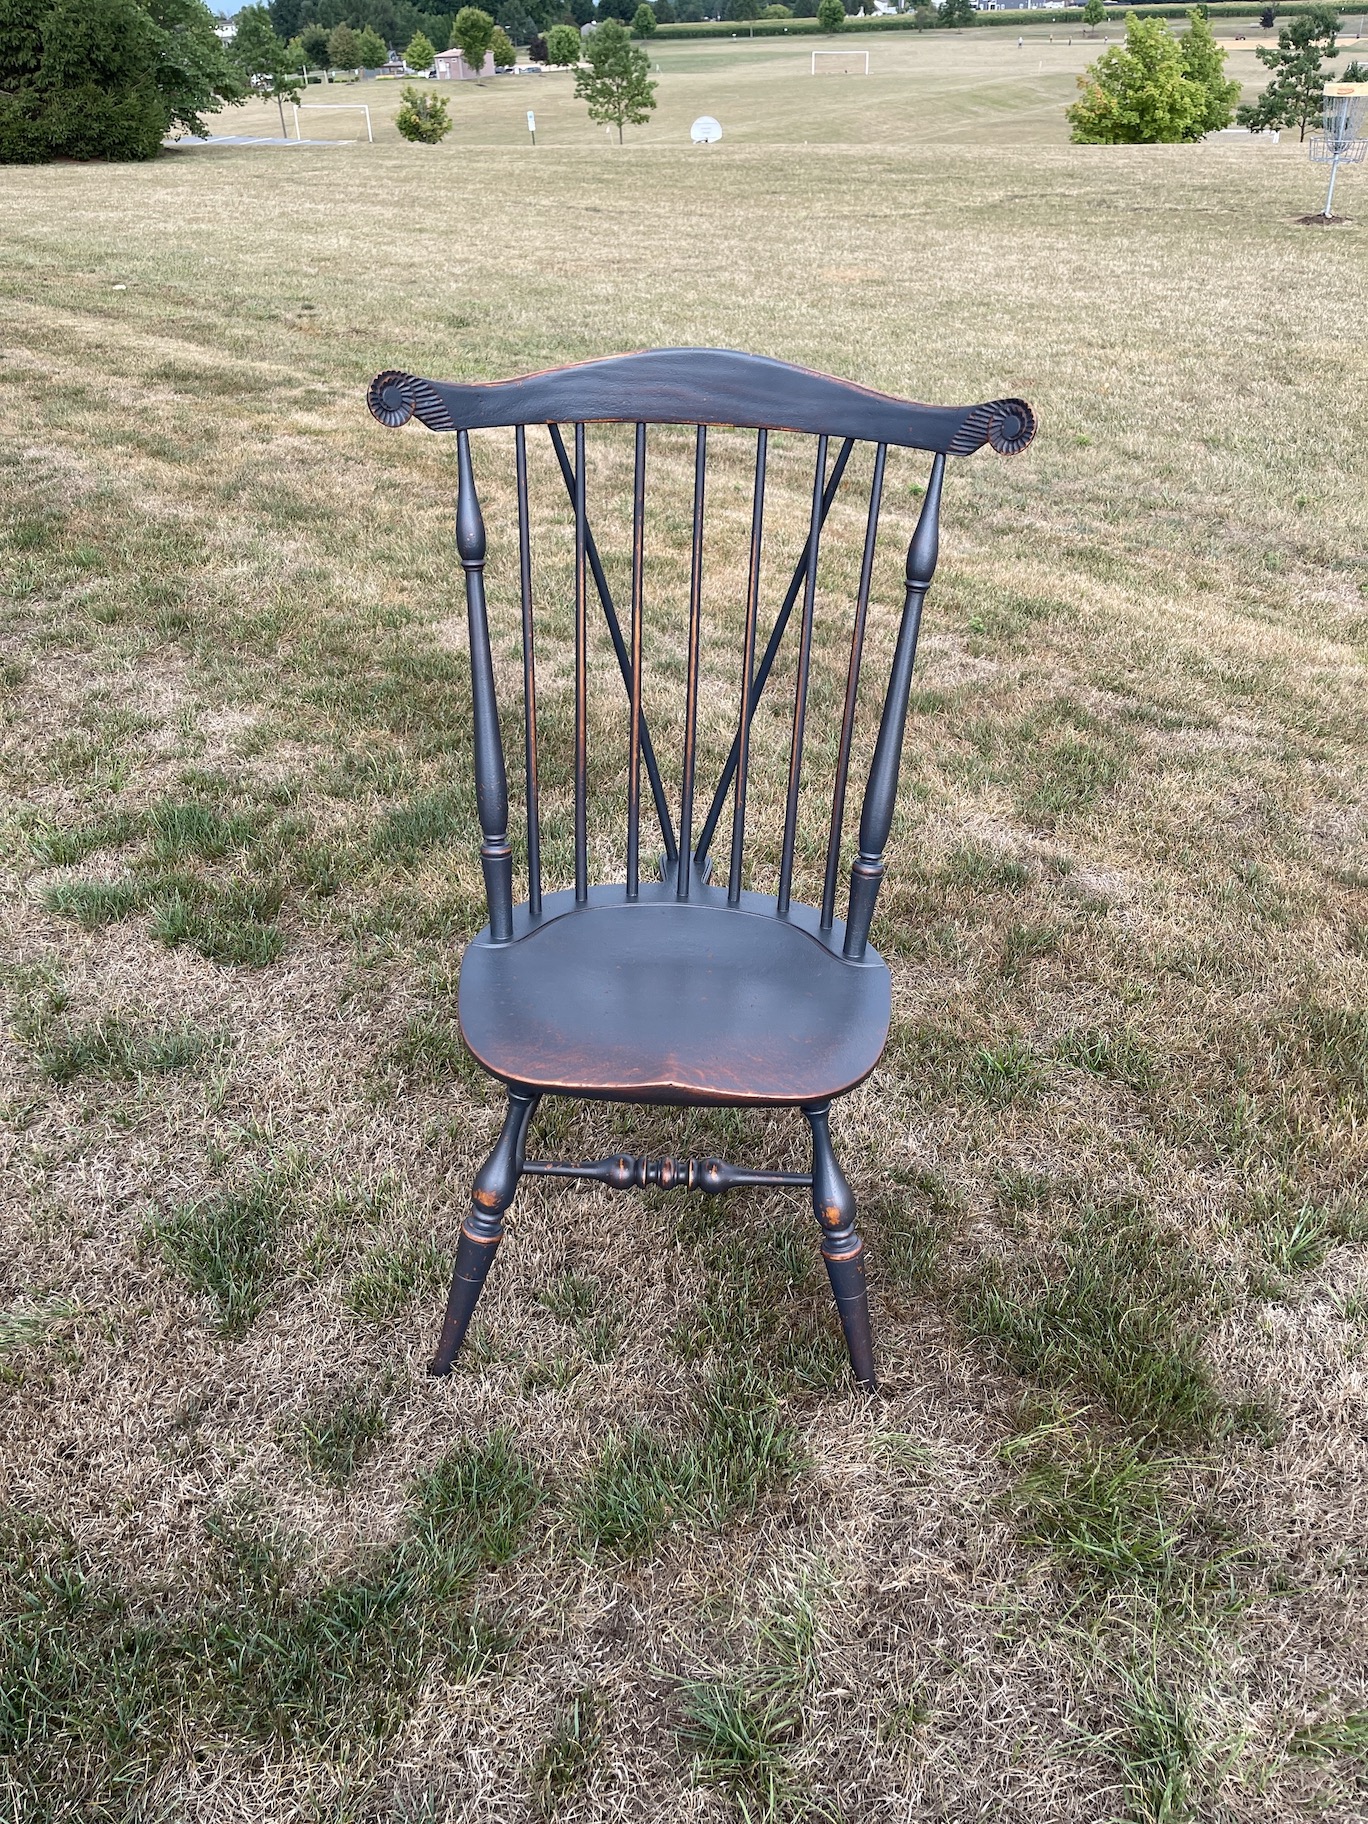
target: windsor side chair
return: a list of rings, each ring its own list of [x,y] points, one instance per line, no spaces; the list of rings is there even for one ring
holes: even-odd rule
[[[892,824],[919,622],[936,563],[944,460],[990,445],[1003,454],[1024,449],[1036,431],[1032,409],[1013,398],[957,409],[911,403],[765,357],[685,348],[622,356],[489,384],[443,384],[389,371],[372,381],[367,402],[379,422],[398,427],[411,419],[457,436],[456,544],[465,579],[472,691],[475,790],[489,922],[466,948],[457,991],[461,1032],[475,1060],[507,1089],[507,1112],[495,1146],[476,1176],[432,1373],[448,1373],[464,1339],[523,1174],[593,1180],[616,1189],[683,1187],[717,1195],[742,1186],[807,1186],[855,1378],[867,1390],[876,1386],[862,1247],[853,1196],[831,1145],[829,1105],[868,1076],[880,1059],[890,1022],[890,972],[868,940]],[[546,426],[574,518],[574,887],[543,893],[527,428]],[[655,1160],[623,1153],[585,1162],[528,1160],[528,1130],[543,1095],[646,1104],[796,1107],[811,1128],[811,1172],[752,1170],[714,1158]],[[820,540],[856,442],[874,445],[819,907],[792,898]],[[694,838],[708,429],[719,425],[755,431],[755,467],[734,738],[698,835]],[[647,426],[695,427],[682,751],[676,828],[642,704]],[[527,897],[515,904],[508,787],[485,590],[486,534],[472,468],[471,432],[513,426],[522,658]],[[835,913],[857,696],[889,446],[930,452],[931,471],[906,559],[904,600],[860,815],[844,922]],[[603,885],[588,878],[590,582],[605,618],[625,692],[628,718],[625,881]],[[744,888],[747,798],[756,710],[801,596],[778,886],[773,895]],[[768,438],[781,430],[817,438],[808,534],[757,665]],[[629,617],[625,636],[587,510],[586,425],[634,425]],[[664,843],[656,880],[642,878],[642,769]],[[730,852],[725,886],[711,884],[711,843],[731,797]]]

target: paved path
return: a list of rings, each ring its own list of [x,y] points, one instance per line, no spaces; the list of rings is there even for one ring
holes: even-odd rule
[[[324,146],[331,147],[354,144],[354,141],[307,139],[298,140],[279,137],[257,137],[236,135],[208,136],[203,138],[187,135],[177,139],[168,139],[162,143],[168,148],[210,146],[222,146],[317,147]]]

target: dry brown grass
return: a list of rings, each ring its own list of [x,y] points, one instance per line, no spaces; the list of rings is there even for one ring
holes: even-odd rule
[[[1057,112],[1016,82],[1014,36],[897,47],[908,80],[855,125],[831,83],[808,150],[783,123],[809,101],[760,52],[726,79],[779,124],[712,152],[514,146],[505,89],[458,97],[464,126],[446,147],[184,154],[145,169],[10,172],[3,298],[7,859],[3,1380],[6,1523],[54,1528],[5,1572],[8,1620],[27,1608],[43,1668],[88,1668],[6,1766],[16,1816],[244,1819],[700,1819],[727,1816],[1257,1820],[1363,1815],[1365,1219],[1365,502],[1362,236],[1298,230],[1312,175],[1287,149],[1068,149]],[[681,1204],[534,1187],[521,1197],[464,1369],[446,1384],[424,1377],[445,1254],[499,1113],[453,1040],[453,964],[479,913],[447,440],[375,427],[361,397],[379,367],[471,378],[670,341],[750,346],[936,401],[1022,393],[1044,424],[1029,455],[955,470],[906,756],[904,804],[877,939],[894,964],[896,1025],[884,1068],[841,1109],[836,1131],[868,1216],[884,1398],[847,1392],[801,1209],[783,1198],[735,1199],[738,1239]],[[544,1493],[508,1558],[474,1496],[441,1535],[479,1545],[449,1591],[417,1544],[421,1477],[503,1429]],[[557,1149],[731,1147],[778,1164],[799,1154],[792,1123],[550,1113]],[[389,1628],[318,1697],[317,1591],[416,1562],[414,1595]],[[682,1508],[626,1557],[593,1542],[607,1442],[633,1433]],[[263,1720],[221,1649],[189,1652],[224,1615],[305,1644],[298,1704]],[[203,1237],[243,1206],[257,1227],[226,1270],[249,1276],[263,1308],[234,1335],[156,1228]],[[918,121],[951,120],[947,57],[1008,98],[985,145],[919,143]],[[728,1429],[770,1409],[793,1455],[741,1496],[719,1479],[755,1454]],[[280,1597],[242,1568],[275,1528],[298,1535]],[[739,467],[711,573],[721,595],[746,534]],[[892,637],[899,537],[883,546],[873,662]],[[804,478],[793,471],[770,523],[777,548],[801,538]],[[718,630],[704,723],[715,749],[732,710]],[[113,1726],[112,1663],[147,1725],[141,1748]],[[114,1605],[55,1598],[65,1551]],[[379,1731],[343,1699],[387,1682],[396,1712]],[[615,788],[606,747],[596,837],[605,872]],[[512,1644],[477,1651],[461,1631],[470,1604]],[[898,464],[893,526],[911,524],[916,466]],[[232,1502],[250,1503],[237,1558],[222,1540]],[[740,1354],[756,1377],[739,1395],[717,1376]],[[565,624],[548,545],[546,625]]]

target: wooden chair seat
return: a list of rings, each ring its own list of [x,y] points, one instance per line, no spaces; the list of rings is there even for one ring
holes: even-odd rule
[[[819,1103],[848,1092],[874,1069],[885,1043],[890,1019],[890,975],[878,953],[868,948],[858,963],[842,958],[843,924],[822,935],[817,910],[793,904],[788,919],[776,919],[773,899],[748,893],[729,906],[725,890],[696,885],[689,901],[678,901],[672,884],[643,886],[638,901],[625,903],[620,887],[596,887],[579,907],[571,890],[546,895],[540,919],[518,908],[512,943],[493,943],[487,928],[468,948],[460,971],[459,1012],[462,1034],[479,1063],[504,1082],[550,1093],[658,1104],[712,1103],[798,1106]]]

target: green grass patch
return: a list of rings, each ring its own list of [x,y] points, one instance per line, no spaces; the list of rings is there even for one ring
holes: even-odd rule
[[[795,1432],[785,1423],[773,1391],[743,1367],[717,1376],[694,1397],[691,1428],[678,1436],[639,1426],[609,1439],[572,1502],[572,1514],[580,1540],[587,1547],[629,1558],[641,1557],[673,1529],[714,1530],[731,1518],[753,1513],[766,1493],[788,1484],[804,1462]]]
[[[1102,1399],[1118,1416],[1146,1434],[1211,1433],[1220,1423],[1224,1410],[1203,1359],[1196,1333],[1197,1316],[1211,1291],[1195,1257],[1183,1243],[1131,1204],[1081,1203],[1051,1248],[993,1263],[962,1293],[960,1315],[971,1335],[996,1347],[1017,1371],[1044,1386],[1071,1389]]]
[[[1368,1710],[1359,1710],[1326,1717],[1314,1724],[1303,1726],[1293,1732],[1289,1744],[1292,1752],[1321,1758],[1343,1756],[1368,1764]]]
[[[747,1824],[778,1824],[798,1797],[798,1783],[789,1756],[801,1730],[801,1709],[792,1690],[757,1690],[741,1680],[698,1681],[682,1688],[680,1698],[685,1721],[680,1734],[681,1745],[691,1754],[691,1777],[696,1785],[718,1787],[726,1794]]]
[[[36,860],[48,867],[75,867],[94,853],[124,846],[140,838],[144,832],[145,820],[140,812],[116,811],[80,824],[65,826],[47,822],[40,823],[29,833],[29,847]]]
[[[450,1271],[450,1259],[432,1239],[409,1238],[393,1243],[383,1243],[368,1250],[345,1292],[345,1303],[355,1315],[373,1324],[389,1321],[421,1292],[435,1292],[443,1288]]]
[[[413,863],[429,851],[472,840],[472,830],[476,828],[473,800],[468,791],[448,790],[415,795],[406,804],[385,812],[378,821],[372,833],[372,846],[376,854],[392,862]]]
[[[137,1079],[180,1072],[200,1062],[214,1045],[210,1036],[189,1024],[152,1030],[121,1014],[110,1014],[79,1026],[65,1026],[49,1032],[36,1054],[37,1067],[48,1080],[64,1085],[83,1075],[114,1079]]]
[[[243,1333],[267,1305],[278,1282],[280,1232],[294,1202],[294,1187],[287,1176],[262,1171],[244,1187],[180,1206],[150,1225],[146,1233],[166,1263],[194,1293],[210,1300],[219,1334],[228,1338]]]
[[[513,1554],[538,1499],[531,1469],[503,1437],[455,1449],[419,1483],[400,1539],[342,1578],[311,1580],[307,1551],[251,1498],[236,1498],[208,1522],[212,1552],[205,1579],[171,1604],[92,1565],[59,1530],[11,1511],[0,1519],[0,1738],[18,1818],[68,1816],[110,1824],[128,1818],[129,1797],[184,1750],[268,1754],[303,1745],[328,1753],[364,1751],[394,1736],[434,1664],[455,1678],[481,1678],[507,1659],[511,1638],[471,1600],[481,1572]]]
[[[383,1399],[363,1386],[348,1388],[336,1402],[299,1416],[287,1432],[293,1449],[309,1470],[331,1485],[342,1487],[385,1434],[386,1420]]]
[[[1159,1069],[1145,1044],[1132,1032],[1126,1029],[1110,1032],[1096,1028],[1076,1029],[1064,1035],[1056,1046],[1055,1055],[1060,1062],[1121,1083],[1140,1094],[1153,1088],[1159,1076]]]
[[[1043,1547],[1087,1575],[1109,1581],[1136,1581],[1166,1588],[1178,1577],[1181,1534],[1166,1518],[1164,1472],[1126,1440],[1111,1440],[1099,1435],[1083,1439],[1078,1448],[1047,1453],[1030,1466],[1014,1485],[1012,1498],[1026,1543]]]
[[[571,1695],[551,1733],[538,1751],[533,1764],[531,1782],[531,1797],[536,1817],[551,1819],[563,1802],[583,1785],[602,1743],[601,1702],[593,1688],[585,1688]]]

